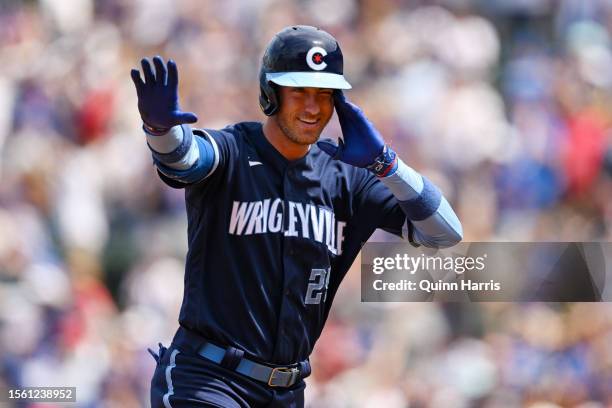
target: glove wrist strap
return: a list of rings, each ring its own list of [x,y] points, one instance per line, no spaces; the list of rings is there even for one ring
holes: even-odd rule
[[[375,158],[374,162],[368,166],[366,168],[376,175],[378,177],[385,177],[392,174],[397,168],[397,155],[394,150],[387,145],[385,145],[381,154]]]
[[[154,127],[150,125],[143,121],[143,130],[149,134],[156,136],[160,136],[165,134],[169,132],[170,128],[160,128]]]

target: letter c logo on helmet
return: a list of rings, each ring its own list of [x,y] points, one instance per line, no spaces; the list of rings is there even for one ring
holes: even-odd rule
[[[317,71],[323,70],[327,67],[327,63],[323,62],[323,57],[327,56],[327,51],[321,47],[317,46],[310,48],[306,56],[306,61],[309,67],[314,70]]]

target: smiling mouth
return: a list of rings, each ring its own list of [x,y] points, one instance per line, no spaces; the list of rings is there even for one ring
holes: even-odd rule
[[[319,122],[318,118],[317,120],[306,120],[298,118],[299,121],[307,125],[315,125]]]

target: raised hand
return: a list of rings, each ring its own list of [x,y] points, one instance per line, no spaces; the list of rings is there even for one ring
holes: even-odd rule
[[[145,57],[141,60],[144,82],[138,69],[131,69],[131,76],[136,88],[138,99],[138,108],[146,129],[152,134],[164,134],[172,127],[181,124],[197,122],[197,117],[194,113],[181,111],[178,101],[178,73],[175,61],[169,60],[166,67],[161,57],[157,56],[152,59],[155,66],[155,75],[149,61]]]
[[[338,90],[334,92],[334,103],[343,135],[339,140],[339,146],[325,139],[316,143],[321,149],[334,158],[357,167],[367,167],[373,164],[383,151],[385,146],[385,142],[379,133],[361,110],[355,105],[348,101],[342,92]]]

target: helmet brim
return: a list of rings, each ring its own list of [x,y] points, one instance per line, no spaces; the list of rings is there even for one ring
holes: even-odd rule
[[[266,80],[278,85],[292,87],[312,87],[319,88],[342,89],[351,89],[352,87],[346,80],[343,75],[326,72],[275,72],[273,73],[266,73]]]

